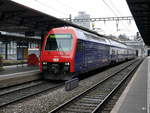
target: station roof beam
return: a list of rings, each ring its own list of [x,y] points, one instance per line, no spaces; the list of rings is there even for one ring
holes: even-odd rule
[[[128,5],[134,18],[140,33],[146,45],[150,45],[150,0],[127,0]]]
[[[43,13],[34,9],[28,8],[30,7],[24,6],[22,5],[17,3],[10,0],[0,0],[0,31],[12,32],[24,34],[29,34],[42,35],[47,32],[52,28],[57,27],[67,26],[71,26],[85,30],[96,34],[95,32],[85,28],[69,22],[67,22],[61,19],[59,19],[50,15]]]

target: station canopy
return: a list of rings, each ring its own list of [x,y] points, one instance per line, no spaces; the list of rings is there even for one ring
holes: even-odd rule
[[[143,39],[145,43],[145,44],[150,46],[150,0],[127,0],[128,5],[133,16],[135,20],[136,24]]]
[[[0,31],[11,32],[15,33],[19,33],[24,34],[28,36],[40,35],[47,32],[52,28],[57,27],[67,26],[71,26],[85,30],[90,32],[94,32],[85,28],[69,22],[65,21],[62,20],[47,14],[41,12],[34,9],[32,9],[28,7],[17,3],[10,0],[0,0]]]

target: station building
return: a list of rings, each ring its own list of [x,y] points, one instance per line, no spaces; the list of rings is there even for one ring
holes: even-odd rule
[[[28,37],[24,35],[20,34],[12,33],[4,32],[0,32],[0,54],[3,58],[5,60],[24,60],[28,58],[28,49],[35,48],[39,48],[40,46],[40,37]]]
[[[82,26],[86,28],[90,29],[91,27],[90,27],[90,15],[83,11],[78,12],[78,15],[75,17],[76,20],[78,20],[78,21],[73,21],[73,23],[77,24],[77,25]],[[81,19],[82,20],[82,19],[87,21],[79,21]],[[79,20],[78,20],[79,19]]]
[[[136,48],[136,55],[139,57],[143,57],[147,56],[146,49],[147,49],[143,41],[142,39],[142,41],[132,40],[133,41],[130,40],[128,41],[120,41],[124,43],[125,43],[125,44],[130,46],[134,48]]]

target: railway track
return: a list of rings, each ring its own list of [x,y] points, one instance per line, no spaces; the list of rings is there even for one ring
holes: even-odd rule
[[[50,89],[54,89],[55,88],[63,85],[65,83],[60,82],[62,83],[51,82],[42,80],[38,81],[36,81],[28,83],[25,83],[17,86],[7,87],[9,88],[0,89],[0,107],[2,107],[14,102],[21,100],[30,96],[32,96],[42,92],[46,91]]]
[[[142,61],[143,60],[135,60],[135,61],[130,63],[130,64],[119,70],[102,81],[101,81],[95,85],[73,98],[49,112],[50,113],[92,113],[101,112],[104,108],[104,106],[108,101],[115,93],[119,88],[125,81],[128,77],[138,66]]]

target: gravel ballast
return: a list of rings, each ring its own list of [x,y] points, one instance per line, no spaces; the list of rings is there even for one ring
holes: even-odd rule
[[[35,96],[30,97],[20,101],[6,106],[2,108],[0,108],[0,113],[46,113],[50,111],[56,107],[72,98],[72,97],[77,95],[85,90],[86,90],[98,82],[101,81],[105,74],[105,77],[110,75],[111,73],[112,75],[112,69],[114,73],[114,71],[117,70],[123,66],[125,66],[122,64],[117,66],[116,66],[105,71],[80,81],[79,86],[71,91],[65,91],[65,87],[63,86],[59,88],[42,93]]]

